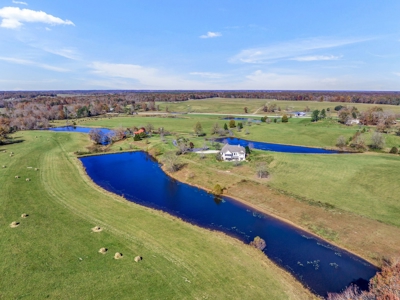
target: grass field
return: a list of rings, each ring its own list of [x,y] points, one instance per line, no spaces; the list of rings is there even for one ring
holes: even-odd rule
[[[275,299],[306,299],[312,297],[292,277],[275,266],[260,252],[220,233],[207,231],[176,219],[166,214],[141,207],[100,189],[89,180],[72,152],[88,144],[87,135],[79,134],[31,131],[17,133],[25,142],[0,147],[0,165],[6,165],[0,171],[0,229],[2,258],[0,262],[0,299],[36,299],[41,298],[76,299]],[[96,225],[103,227],[103,232],[93,234],[90,229]],[[114,252],[123,252],[122,260],[113,260]],[[109,248],[109,253],[102,255],[97,252],[102,247]],[[8,226],[13,220],[21,223],[16,229]],[[143,256],[143,262],[135,263],[133,258],[138,255]],[[30,216],[25,219],[20,218],[23,212]],[[11,150],[15,153],[13,157],[9,156]]]
[[[189,112],[205,113],[244,114],[244,107],[248,107],[248,114],[265,114],[261,108],[265,105],[273,103],[280,107],[282,111],[303,111],[308,106],[311,111],[316,109],[320,110],[330,108],[333,113],[334,106],[341,105],[349,105],[357,107],[361,112],[371,107],[378,106],[382,107],[385,110],[390,110],[396,113],[400,113],[400,106],[388,105],[365,104],[353,103],[320,102],[314,101],[291,101],[267,99],[242,99],[212,98],[213,99],[191,100],[183,102],[169,103],[161,102],[157,103],[160,107],[160,111],[165,111],[167,105],[170,112]]]

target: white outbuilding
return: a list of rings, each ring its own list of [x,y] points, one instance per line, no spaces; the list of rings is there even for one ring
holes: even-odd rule
[[[246,152],[245,148],[239,145],[233,145],[225,144],[223,148],[221,149],[220,153],[222,160],[227,161],[244,161],[246,156]]]

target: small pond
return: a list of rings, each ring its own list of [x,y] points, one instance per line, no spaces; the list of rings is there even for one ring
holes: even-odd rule
[[[65,132],[76,132],[89,134],[90,130],[96,129],[96,128],[86,127],[72,126],[65,126],[61,127],[52,127],[48,129],[52,131]],[[101,140],[102,140],[101,144],[105,145],[109,144],[109,139],[107,135],[108,134],[112,132],[112,130],[105,128],[97,128],[97,129],[100,129],[102,136]]]
[[[177,181],[166,175],[157,162],[144,152],[132,152],[80,158],[88,174],[96,184],[111,192],[122,195],[129,200],[142,205],[165,211],[186,221],[206,228],[221,231],[242,241],[248,243],[258,236],[264,239],[267,245],[263,252],[272,260],[280,266],[290,272],[300,281],[318,295],[326,296],[328,292],[339,292],[352,283],[356,283],[363,289],[367,288],[369,279],[375,275],[377,269],[369,263],[310,234],[273,217],[260,212],[228,197],[217,198],[203,190]]]
[[[258,119],[254,119],[250,117],[249,118],[239,117],[225,117],[227,118],[223,118],[223,120],[232,120],[246,122],[250,120],[251,122],[256,123],[261,123],[261,120]]]
[[[227,138],[219,138],[215,139],[216,142],[233,145],[249,146],[251,148],[262,150],[278,152],[292,153],[303,154],[336,154],[341,153],[334,150],[330,150],[319,148],[314,148],[302,146],[296,146],[290,145],[269,143],[263,142],[252,141],[238,138],[229,137]]]

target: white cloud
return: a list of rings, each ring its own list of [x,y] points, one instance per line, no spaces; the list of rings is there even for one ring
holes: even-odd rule
[[[207,34],[199,36],[201,37],[199,38],[204,38],[202,39],[209,38],[214,38],[222,36],[222,34],[218,32],[207,32]]]
[[[28,5],[28,3],[20,1],[12,0],[12,3],[17,4],[24,5]]]
[[[224,75],[219,73],[203,72],[190,72],[189,74],[191,75],[203,77],[203,78],[218,79],[224,77]]]
[[[62,68],[57,67],[46,64],[38,63],[33,61],[16,58],[8,57],[0,57],[0,60],[12,63],[23,65],[29,65],[34,66],[45,69],[58,72],[68,72],[69,70]]]
[[[243,50],[238,54],[231,58],[228,62],[235,63],[265,63],[277,60],[294,58],[322,49],[328,49],[366,41],[368,39],[338,39],[316,38],[312,38],[312,39],[296,40],[260,48],[254,48]]]
[[[36,11],[28,9],[21,9],[17,7],[5,7],[0,9],[0,17],[3,19],[0,25],[0,27],[14,29],[21,27],[25,22],[32,23],[43,23],[51,25],[74,25],[73,21],[67,20],[63,20],[57,17],[48,14],[42,11]]]
[[[95,62],[90,65],[93,73],[103,77],[112,79],[119,78],[124,80],[113,81],[113,86],[120,88],[131,88],[154,89],[164,89],[168,90],[179,89],[209,89],[211,85],[196,81],[189,80],[169,73],[163,72],[155,68],[145,67],[139,65],[127,64],[117,64],[101,62]],[[96,81],[102,85],[107,83],[105,81]]]
[[[302,62],[315,61],[324,61],[337,60],[341,58],[343,56],[325,55],[314,55],[310,56],[303,56],[292,58],[290,59],[293,60]]]
[[[66,48],[56,49],[45,47],[41,48],[41,49],[47,52],[73,60],[80,60],[80,55],[79,55],[77,50],[73,48]]]
[[[400,77],[400,72],[393,72],[393,74]]]

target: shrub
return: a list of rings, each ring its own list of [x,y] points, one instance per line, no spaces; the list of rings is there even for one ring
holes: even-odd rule
[[[230,120],[229,123],[229,128],[235,128],[236,126],[235,120]]]
[[[282,121],[283,123],[287,123],[288,122],[288,118],[286,114],[282,116]]]
[[[213,192],[214,195],[218,195],[217,196],[222,194],[223,192],[223,191],[222,187],[218,184],[217,183],[214,187]]]
[[[140,141],[141,139],[139,134],[135,134],[133,138],[134,141]]]
[[[398,148],[396,147],[392,147],[390,151],[391,154],[397,154],[398,152]]]
[[[265,249],[266,245],[266,244],[265,240],[264,240],[258,236],[257,235],[251,243],[250,241],[250,245],[262,251],[263,250]]]
[[[346,146],[347,142],[346,143],[346,138],[343,136],[339,136],[339,138],[337,140],[336,146],[341,148]]]

